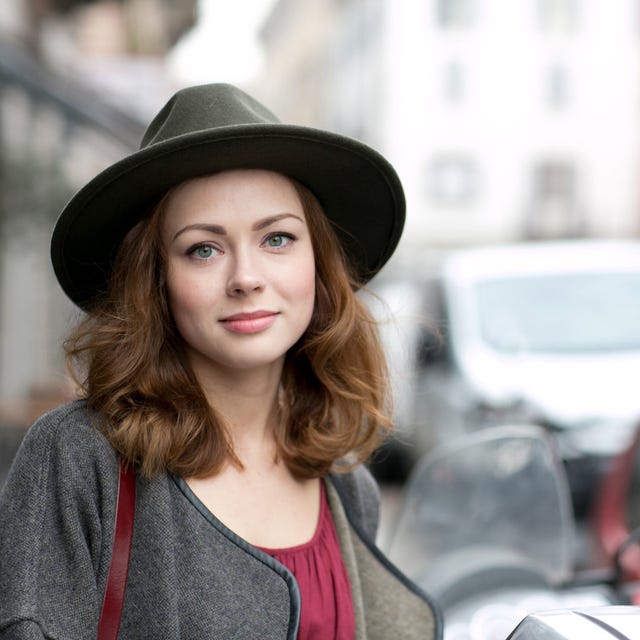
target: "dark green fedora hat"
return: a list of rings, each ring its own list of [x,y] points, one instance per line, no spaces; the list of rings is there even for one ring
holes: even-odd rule
[[[236,87],[226,84],[192,86],[176,93],[154,118],[143,137],[140,149],[105,169],[80,190],[65,206],[53,230],[51,254],[55,273],[64,291],[80,307],[87,308],[105,292],[114,256],[124,236],[162,197],[169,189],[188,179],[229,169],[248,168],[272,170],[294,178],[310,189],[321,203],[361,283],[373,277],[391,256],[400,239],[405,217],[405,202],[402,186],[394,169],[378,152],[357,140],[314,128],[283,124],[263,105]]]

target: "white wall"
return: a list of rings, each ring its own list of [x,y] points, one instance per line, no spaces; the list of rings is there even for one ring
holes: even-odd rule
[[[580,0],[577,28],[573,33],[545,33],[538,27],[535,2],[505,2],[501,0],[476,0],[475,25],[453,31],[441,30],[435,19],[435,1],[408,0],[387,3],[386,151],[396,165],[405,184],[409,204],[408,233],[403,241],[409,250],[433,244],[447,245],[517,239],[523,228],[526,212],[531,209],[532,166],[546,159],[566,160],[575,166],[577,190],[576,203],[585,218],[588,235],[627,235],[638,231],[638,80],[638,17],[632,0],[606,3],[595,0]],[[432,201],[427,185],[429,162],[440,153],[465,155],[476,162],[477,191],[474,198],[462,206],[445,206]],[[548,72],[555,64],[564,68],[568,80],[566,105],[554,110],[546,100]],[[445,69],[456,62],[462,73],[462,98],[453,106],[444,98]]]

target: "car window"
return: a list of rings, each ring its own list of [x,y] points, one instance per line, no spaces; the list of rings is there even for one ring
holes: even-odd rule
[[[583,352],[633,350],[640,349],[640,273],[612,272],[505,278],[485,281],[477,285],[478,326],[483,340],[496,350],[507,352]]]

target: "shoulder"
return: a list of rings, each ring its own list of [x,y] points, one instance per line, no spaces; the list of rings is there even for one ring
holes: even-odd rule
[[[330,479],[337,490],[349,519],[356,526],[372,540],[375,540],[380,518],[380,494],[378,486],[368,469],[362,464],[345,473],[330,473]]]
[[[43,415],[26,433],[10,471],[9,478],[13,483],[23,484],[30,487],[58,485],[63,482],[68,485],[87,486],[94,482],[110,481],[117,474],[118,456],[98,427],[98,417],[88,410],[85,401],[77,401],[59,407]]]
[[[33,447],[47,451],[52,448],[80,450],[82,449],[107,451],[110,445],[99,429],[99,417],[88,409],[85,401],[76,401],[62,405],[40,417],[28,431],[23,442],[24,446]]]
[[[108,569],[117,496],[119,462],[115,452],[97,427],[97,422],[82,401],[62,406],[42,416],[28,431],[21,444],[0,494],[0,566],[8,568],[0,581],[0,615],[5,617],[0,626],[9,618],[27,620],[45,620],[54,626],[63,622],[64,616],[53,619],[52,608],[74,601],[74,620],[90,620],[95,613],[94,604],[104,582]],[[46,637],[70,637],[74,634],[50,630]]]
[[[75,423],[84,424],[90,421],[90,411],[85,400],[76,400],[59,406],[48,412],[43,414],[34,424],[31,430],[36,431],[44,429],[55,429],[65,425]]]

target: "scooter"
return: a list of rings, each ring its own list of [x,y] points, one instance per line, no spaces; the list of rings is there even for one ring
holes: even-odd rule
[[[577,610],[545,611],[528,615],[509,636],[508,640],[636,640],[640,637],[640,608],[630,606],[612,606]]]
[[[615,584],[610,573],[575,573],[576,559],[580,547],[567,479],[552,437],[541,427],[524,425],[488,428],[444,444],[425,456],[416,466],[406,485],[404,500],[385,549],[390,559],[439,603],[444,617],[444,640],[504,640],[513,631],[513,638],[560,639],[562,635],[542,635],[544,625],[551,629],[550,618],[542,618],[542,612],[557,611],[572,612],[574,624],[591,624],[601,632],[605,626],[596,624],[597,615],[615,617],[610,607],[624,605],[622,619],[636,622],[636,637],[640,637],[640,607],[629,607],[629,584]],[[590,638],[578,631],[566,638]],[[576,611],[592,611],[591,619],[580,615]],[[528,636],[524,633],[533,626],[538,631]],[[618,640],[626,637],[621,630]]]

